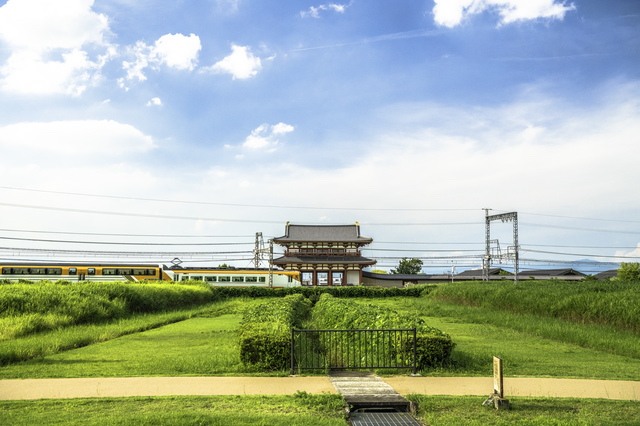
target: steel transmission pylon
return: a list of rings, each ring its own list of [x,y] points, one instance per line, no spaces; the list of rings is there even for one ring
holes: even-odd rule
[[[498,256],[492,256],[490,245],[490,225],[491,221],[500,220],[503,222],[513,221],[513,240],[514,244],[513,249],[513,254],[511,255],[508,248],[506,257],[508,258],[513,256],[514,264],[514,279],[515,283],[519,283],[519,255],[518,232],[518,223],[517,212],[513,212],[494,215],[489,215],[489,209],[485,207],[485,255],[483,261],[483,281],[489,281],[489,271],[493,258],[498,258],[502,259],[504,256],[500,254]]]

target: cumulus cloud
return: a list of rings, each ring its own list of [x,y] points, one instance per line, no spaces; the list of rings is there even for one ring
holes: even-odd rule
[[[197,65],[199,52],[201,48],[200,38],[194,34],[187,36],[180,34],[166,34],[156,40],[154,44],[150,46],[140,40],[133,46],[129,47],[129,55],[136,58],[132,61],[123,61],[123,68],[126,72],[126,80],[134,80],[143,81],[147,79],[144,70],[149,67],[156,69],[163,65],[181,70],[193,70]],[[123,78],[119,82],[121,87],[125,87]]]
[[[161,106],[163,105],[161,99],[158,97],[154,97],[146,103],[146,106]]]
[[[148,152],[155,147],[152,138],[130,125],[121,123],[111,120],[85,120],[83,121],[23,122],[0,127],[0,146],[5,154],[11,157],[15,156],[27,161],[38,156],[45,156],[50,160],[54,158],[67,162],[76,157],[92,157],[94,162],[110,158],[120,158],[124,155]]]
[[[300,11],[300,16],[303,18],[309,18],[307,17],[316,18],[320,18],[320,11],[333,11],[337,13],[344,13],[346,9],[350,5],[330,3],[329,4],[325,4],[317,6],[311,6],[308,11]]]
[[[517,0],[434,0],[435,4],[433,11],[435,22],[439,25],[451,28],[457,26],[469,16],[487,11],[497,11],[501,17],[500,25],[518,21],[531,20],[542,18],[547,19],[563,19],[566,13],[576,8],[573,3],[568,4],[563,0],[529,0],[525,1]]]
[[[220,61],[209,67],[204,68],[203,70],[215,73],[227,73],[232,75],[234,79],[246,79],[255,76],[262,67],[260,58],[253,55],[248,46],[239,46],[232,43],[232,53]]]
[[[275,125],[263,124],[251,132],[242,145],[243,148],[250,150],[263,150],[270,152],[277,150],[279,142],[278,137],[294,131],[294,127],[290,125],[281,122]]]
[[[106,61],[115,55],[115,48],[105,40],[109,32],[108,18],[104,15],[92,11],[93,0],[64,0],[53,2],[46,0],[10,0],[0,8],[0,40],[8,45],[10,54],[5,64],[0,67],[0,88],[5,91],[20,93],[39,94],[50,94],[61,93],[77,95],[83,92],[91,82],[99,77],[99,73]]]

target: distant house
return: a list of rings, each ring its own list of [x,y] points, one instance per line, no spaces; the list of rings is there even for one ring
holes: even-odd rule
[[[454,279],[464,278],[479,279],[483,279],[483,269],[470,269],[472,270],[467,270],[455,275]],[[512,275],[512,273],[501,268],[489,268],[489,277],[501,276]]]
[[[570,281],[575,280],[581,280],[587,275],[583,273],[575,270],[571,268],[567,268],[563,269],[548,269],[530,270],[522,271],[519,273],[522,279],[540,279],[544,280],[554,278]]]
[[[595,275],[595,278],[602,280],[607,279],[609,279],[617,277],[618,270],[617,269],[614,269],[602,272],[601,272]]]
[[[422,274],[418,275],[408,274],[382,274],[363,271],[362,275],[363,279],[363,286],[369,286],[392,287],[397,287],[401,288],[410,285],[430,283],[437,282],[436,277],[440,277],[442,281],[447,281],[448,277],[445,275],[428,275]]]
[[[376,260],[366,258],[361,255],[360,249],[374,241],[370,238],[361,236],[359,224],[351,225],[298,225],[286,223],[285,235],[273,239],[274,243],[281,245],[285,248],[284,256],[274,260],[272,264],[285,270],[297,271],[301,273],[302,285],[358,285],[363,282],[362,269],[376,264]]]

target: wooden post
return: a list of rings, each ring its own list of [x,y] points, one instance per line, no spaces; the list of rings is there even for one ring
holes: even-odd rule
[[[503,368],[502,359],[494,356],[493,360],[494,380],[494,393],[500,398],[504,398],[503,379]]]
[[[502,359],[494,356],[493,360],[494,372],[494,385],[493,394],[482,404],[486,406],[489,405],[494,405],[497,410],[505,409],[509,409],[509,400],[504,398],[503,373],[503,368]]]

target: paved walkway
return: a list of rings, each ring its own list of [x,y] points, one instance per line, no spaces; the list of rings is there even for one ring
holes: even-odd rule
[[[133,378],[95,378],[0,380],[0,400],[96,397],[158,396],[181,395],[289,395],[299,391],[306,391],[310,393],[337,392],[328,377],[135,377]],[[535,378],[504,378],[505,397],[518,396],[601,398],[640,401],[640,382]],[[404,376],[383,378],[385,382],[402,395],[413,393],[432,395],[476,395],[487,396],[493,392],[493,378],[473,377],[410,377]]]

